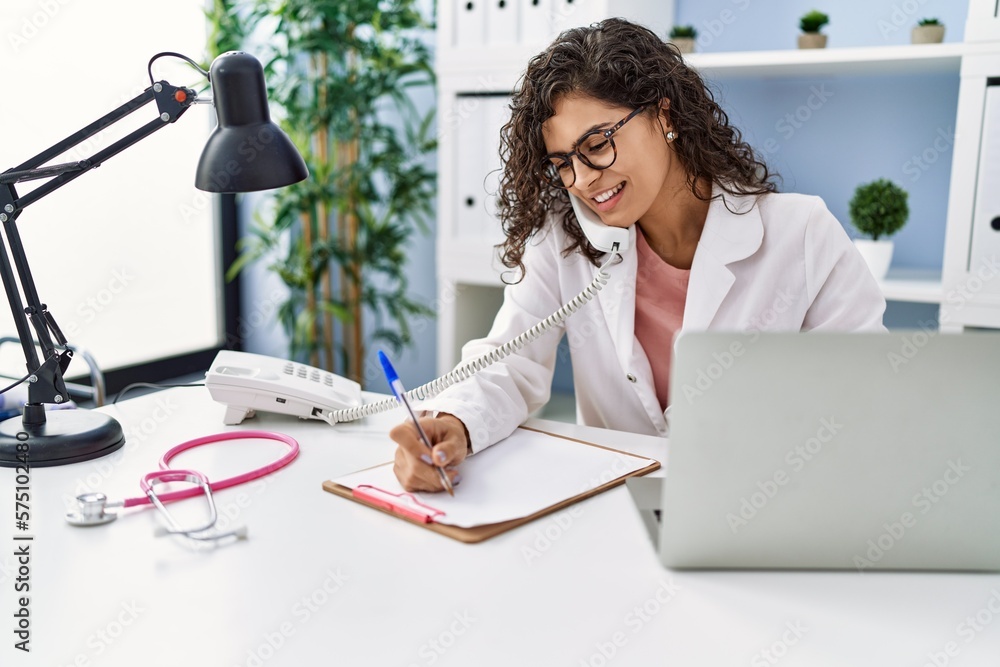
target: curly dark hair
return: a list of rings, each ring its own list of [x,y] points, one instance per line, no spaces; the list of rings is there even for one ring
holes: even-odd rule
[[[510,104],[511,117],[501,130],[500,154],[503,166],[497,204],[506,239],[501,245],[503,265],[524,274],[523,253],[532,235],[543,227],[549,212],[561,217],[561,224],[571,241],[563,251],[566,256],[579,249],[596,265],[602,253],[591,246],[583,233],[570,206],[567,191],[550,185],[540,174],[539,166],[546,153],[541,125],[554,114],[553,104],[567,94],[588,96],[619,107],[651,106],[643,114],[654,116],[660,112],[660,102],[668,99],[670,120],[679,133],[672,146],[685,167],[687,185],[700,200],[711,198],[699,192],[696,183],[717,183],[723,191],[732,195],[760,195],[777,191],[774,174],[730,122],[699,74],[685,63],[678,50],[645,27],[615,18],[562,32],[546,50],[531,59]]]

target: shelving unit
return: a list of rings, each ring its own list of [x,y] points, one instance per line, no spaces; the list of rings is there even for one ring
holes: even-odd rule
[[[694,53],[686,56],[686,61],[708,77],[716,79],[763,77],[889,75],[959,73],[963,56],[979,53],[990,53],[991,46],[983,44],[948,43],[944,44],[908,45],[822,49],[757,51],[730,53]]]
[[[712,80],[791,77],[960,74],[961,79],[942,271],[894,271],[880,283],[887,300],[941,305],[941,329],[954,331],[969,327],[1000,327],[1000,279],[988,283],[954,305],[943,296],[977,284],[976,266],[970,266],[974,243],[973,235],[974,205],[978,183],[987,86],[1000,86],[1000,20],[994,0],[970,0],[965,43],[691,54],[687,61]],[[546,40],[490,46],[489,41],[455,46],[455,13],[464,3],[441,4],[438,62],[439,104],[444,122],[439,153],[439,198],[438,278],[443,300],[439,314],[438,365],[442,373],[459,360],[462,343],[486,333],[502,300],[499,262],[493,246],[502,239],[489,202],[491,185],[494,190],[499,158],[477,162],[475,156],[496,154],[505,98],[516,85],[529,58],[541,49]],[[631,17],[642,21],[644,9],[657,17],[665,35],[673,15],[673,3],[648,3],[630,2]],[[596,2],[584,12],[590,21],[597,17]],[[550,0],[560,7],[574,0]],[[588,0],[575,0],[581,8]],[[1000,182],[991,186],[1000,192]]]
[[[940,304],[943,297],[943,290],[940,271],[932,270],[895,269],[890,271],[889,275],[879,283],[885,298],[891,301],[898,301],[915,303]]]

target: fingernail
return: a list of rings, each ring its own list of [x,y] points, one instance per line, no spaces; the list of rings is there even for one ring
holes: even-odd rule
[[[423,454],[419,456],[421,460],[428,465],[433,465],[433,463],[429,455],[425,454]]]
[[[462,479],[460,474],[456,474],[452,479],[451,482],[453,486],[458,486],[456,485],[460,484],[461,480]]]
[[[446,456],[445,452],[439,450],[435,454],[436,457],[439,462],[443,463],[445,462],[447,457]]]

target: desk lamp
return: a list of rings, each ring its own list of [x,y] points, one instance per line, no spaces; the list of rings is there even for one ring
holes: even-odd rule
[[[26,362],[27,374],[13,385],[29,381],[28,400],[21,416],[0,422],[0,467],[14,467],[25,462],[34,467],[55,466],[94,459],[115,451],[125,444],[121,425],[108,415],[83,409],[46,411],[43,403],[63,403],[69,399],[63,376],[73,356],[67,341],[46,305],[40,301],[15,222],[23,209],[177,119],[194,103],[214,103],[218,124],[207,141],[196,170],[195,187],[208,192],[230,193],[255,191],[285,186],[305,179],[308,173],[305,163],[287,136],[270,120],[262,67],[256,58],[244,52],[228,52],[215,59],[208,73],[182,54],[167,52],[155,55],[148,64],[150,86],[134,98],[31,159],[0,174],[0,272]],[[43,166],[50,161],[154,100],[159,116],[114,143],[81,161]],[[162,56],[178,57],[192,65],[208,78],[215,99],[199,98],[195,90],[153,81],[152,64]],[[14,184],[38,179],[50,179],[24,195],[18,196]]]

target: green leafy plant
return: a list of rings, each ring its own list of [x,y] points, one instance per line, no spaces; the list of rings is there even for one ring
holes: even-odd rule
[[[918,20],[918,25],[923,26],[933,26],[942,25],[937,18],[926,18]]]
[[[416,318],[433,316],[433,311],[408,295],[406,249],[416,231],[427,231],[436,188],[436,175],[425,166],[426,156],[437,148],[432,130],[433,112],[419,113],[410,93],[434,85],[433,61],[423,38],[430,26],[417,8],[420,0],[246,0],[236,2],[218,1],[209,14],[216,35],[248,37],[259,45],[271,102],[278,120],[302,153],[311,174],[306,181],[275,192],[270,213],[258,216],[252,233],[240,241],[240,256],[227,272],[231,278],[252,262],[263,261],[289,287],[289,297],[278,307],[278,318],[290,338],[290,356],[362,381],[366,344],[382,343],[397,352],[412,343],[411,325]]]
[[[858,186],[849,204],[849,213],[854,227],[860,232],[876,240],[883,236],[888,237],[899,231],[907,221],[909,213],[907,192],[893,182],[886,179],[878,179],[869,183]]]
[[[680,39],[684,38],[689,39],[695,39],[697,36],[697,32],[693,25],[677,25],[672,28],[669,34],[669,39]]]
[[[803,33],[818,33],[823,26],[829,23],[829,16],[826,14],[817,10],[813,10],[800,17],[800,28]]]

